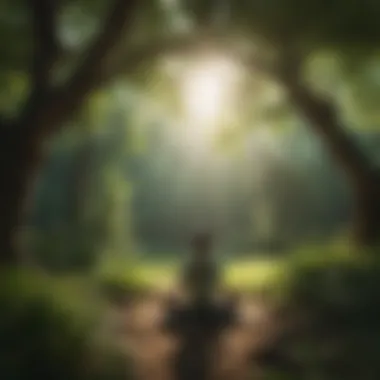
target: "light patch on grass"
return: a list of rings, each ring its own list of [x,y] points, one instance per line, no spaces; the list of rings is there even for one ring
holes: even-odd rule
[[[284,260],[254,259],[245,259],[225,263],[223,270],[223,281],[228,288],[239,290],[253,290],[270,286],[281,277],[284,271]],[[151,286],[156,288],[165,289],[174,286],[179,276],[180,266],[173,262],[153,262],[145,261],[138,267],[138,277]]]
[[[227,264],[225,271],[225,282],[228,287],[238,290],[257,290],[271,286],[282,277],[284,270],[284,264],[283,260],[253,259],[249,259],[245,260],[240,260]]]
[[[179,268],[174,262],[156,262],[144,261],[135,269],[137,272],[137,277],[143,281],[144,283],[153,288],[166,289],[175,286]]]
[[[178,261],[172,260],[144,260],[139,263],[135,264],[132,271],[130,266],[126,266],[120,265],[116,273],[110,272],[106,277],[92,276],[63,276],[55,279],[54,294],[57,299],[68,298],[75,308],[87,310],[91,314],[102,307],[102,298],[99,294],[98,284],[101,278],[110,279],[116,282],[120,281],[123,283],[139,288],[161,290],[175,289],[180,276],[181,265]],[[235,260],[224,263],[222,270],[223,282],[221,287],[237,291],[258,291],[276,287],[276,284],[282,285],[283,276],[287,271],[286,260],[277,259],[254,258],[250,259],[245,259]]]

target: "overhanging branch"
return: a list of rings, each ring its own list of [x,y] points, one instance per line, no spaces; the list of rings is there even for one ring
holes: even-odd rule
[[[202,32],[188,33],[180,35],[174,35],[169,37],[163,38],[158,41],[150,41],[144,44],[140,44],[134,47],[129,47],[127,51],[123,54],[104,72],[103,77],[104,82],[108,83],[113,78],[117,78],[118,75],[127,74],[132,74],[142,65],[147,62],[153,61],[157,58],[165,55],[186,53],[200,49],[208,52],[212,50],[226,52],[234,58],[238,59],[249,71],[253,68],[269,75],[272,75],[272,68],[264,61],[253,55],[251,51],[245,52],[237,45],[235,39],[229,39],[224,32],[206,33]]]
[[[85,99],[87,94],[99,86],[102,80],[102,72],[111,52],[121,37],[126,27],[131,20],[138,0],[115,0],[106,19],[103,27],[98,36],[88,50],[79,66],[67,84],[56,90],[50,92],[49,97],[45,100],[43,104],[33,108],[33,110],[24,114],[21,123],[30,122],[30,128],[36,128],[40,134],[49,134],[61,126],[82,104]]]
[[[34,52],[31,72],[32,92],[40,92],[48,89],[50,78],[50,72],[56,58],[59,47],[57,35],[57,0],[29,0],[29,6],[32,17],[32,23],[34,47]]]
[[[74,98],[80,102],[87,93],[98,86],[102,79],[104,70],[110,54],[122,36],[124,31],[131,19],[138,1],[136,0],[116,0],[106,20],[103,28],[98,37],[92,45],[83,59],[82,63],[74,74],[66,87],[61,91],[63,96],[69,96]]]
[[[316,93],[304,83],[301,73],[303,57],[290,54],[286,54],[282,56],[276,69],[273,73],[275,77],[284,87],[288,92],[290,101],[297,107],[299,111],[306,119],[317,135],[322,139],[330,154],[340,165],[347,175],[349,180],[356,186],[359,180],[365,182],[371,177],[373,167],[370,159],[350,135],[349,130],[340,120],[339,113],[333,102],[325,99]]]
[[[103,80],[108,83],[113,78],[123,74],[132,74],[142,65],[148,62],[153,61],[160,56],[167,55],[174,53],[178,54],[182,52],[186,52],[191,49],[199,46],[202,40],[198,34],[187,34],[161,39],[163,40],[150,42],[134,47],[130,47],[127,52],[121,55],[104,73]]]

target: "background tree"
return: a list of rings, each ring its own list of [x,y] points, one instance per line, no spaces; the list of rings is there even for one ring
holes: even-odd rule
[[[152,63],[160,53],[188,50],[192,47],[209,43],[217,48],[223,48],[242,58],[255,74],[261,72],[273,79],[285,89],[289,100],[306,120],[308,126],[320,136],[326,148],[347,175],[356,205],[356,238],[360,244],[374,244],[379,236],[379,177],[377,168],[351,132],[351,123],[346,120],[347,112],[342,112],[342,95],[336,91],[332,94],[328,88],[318,89],[308,84],[311,75],[304,75],[304,70],[320,53],[328,51],[343,63],[339,72],[352,74],[352,68],[375,76],[373,69],[379,33],[377,22],[380,8],[371,1],[352,2],[349,6],[339,1],[327,4],[314,1],[306,6],[298,0],[280,0],[269,3],[196,1],[139,3],[130,1],[117,1],[111,6],[103,1],[90,2],[80,1],[54,2],[38,0],[27,3],[19,1],[2,1],[2,34],[20,37],[20,43],[11,48],[3,38],[1,45],[3,59],[1,77],[9,86],[3,88],[13,90],[12,99],[3,97],[1,125],[1,177],[4,184],[2,197],[3,209],[0,242],[4,262],[15,261],[14,236],[29,187],[44,153],[43,143],[75,114],[89,94],[111,77],[123,70],[139,66],[141,74],[146,66],[138,64],[144,61]],[[347,75],[344,82],[353,88],[360,75]],[[371,91],[377,92],[372,80]],[[104,20],[100,15],[108,13]],[[125,35],[125,26],[130,28]],[[375,112],[370,116],[375,120]]]
[[[263,49],[252,61],[252,68],[266,71],[288,92],[289,100],[306,120],[308,125],[322,140],[327,150],[345,173],[350,181],[356,207],[356,240],[362,244],[373,244],[379,239],[380,220],[379,170],[357,142],[351,131],[352,122],[344,120],[341,110],[336,104],[340,99],[335,92],[318,92],[307,83],[311,79],[304,75],[304,69],[319,53],[328,51],[345,64],[351,64],[356,60],[364,69],[373,64],[373,58],[378,48],[379,29],[376,21],[380,12],[380,8],[372,1],[344,3],[339,1],[327,3],[316,1],[305,3],[297,0],[268,2],[229,2],[229,25],[233,30],[245,33],[249,41],[259,41]],[[207,9],[201,6],[201,2],[196,2],[201,21],[206,18],[201,14]],[[213,13],[222,2],[214,2]],[[263,59],[266,51],[272,59],[267,60]],[[373,83],[372,89],[378,86]]]

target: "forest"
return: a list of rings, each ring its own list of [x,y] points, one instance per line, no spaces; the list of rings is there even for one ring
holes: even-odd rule
[[[236,327],[237,348],[226,338],[226,350],[231,350],[231,369],[217,368],[217,379],[303,379],[308,380],[379,379],[380,367],[377,358],[380,347],[379,301],[380,273],[380,25],[380,4],[370,0],[308,0],[0,0],[0,282],[0,377],[6,380],[49,379],[168,379],[166,361],[166,336],[151,319],[168,311],[166,301],[182,290],[176,281],[190,256],[192,236],[203,232],[211,235],[217,261],[223,266],[222,297],[233,291],[239,315],[251,308],[258,312],[249,326]],[[150,359],[141,354],[148,349]]]

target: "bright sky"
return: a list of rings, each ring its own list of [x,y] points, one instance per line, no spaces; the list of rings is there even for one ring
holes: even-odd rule
[[[183,138],[187,145],[195,152],[209,150],[215,141],[216,136],[221,129],[233,123],[238,108],[239,92],[244,74],[240,66],[229,57],[210,53],[210,54],[195,55],[191,58],[187,57],[169,63],[168,70],[170,75],[174,78],[178,92],[178,98],[181,111],[179,123],[183,125]]]
[[[238,67],[234,62],[222,57],[207,57],[194,62],[190,62],[184,69],[179,81],[181,101],[183,108],[183,117],[190,130],[190,139],[194,139],[198,143],[202,140],[207,141],[215,135],[222,126],[232,119],[234,114],[239,83],[242,75]]]

